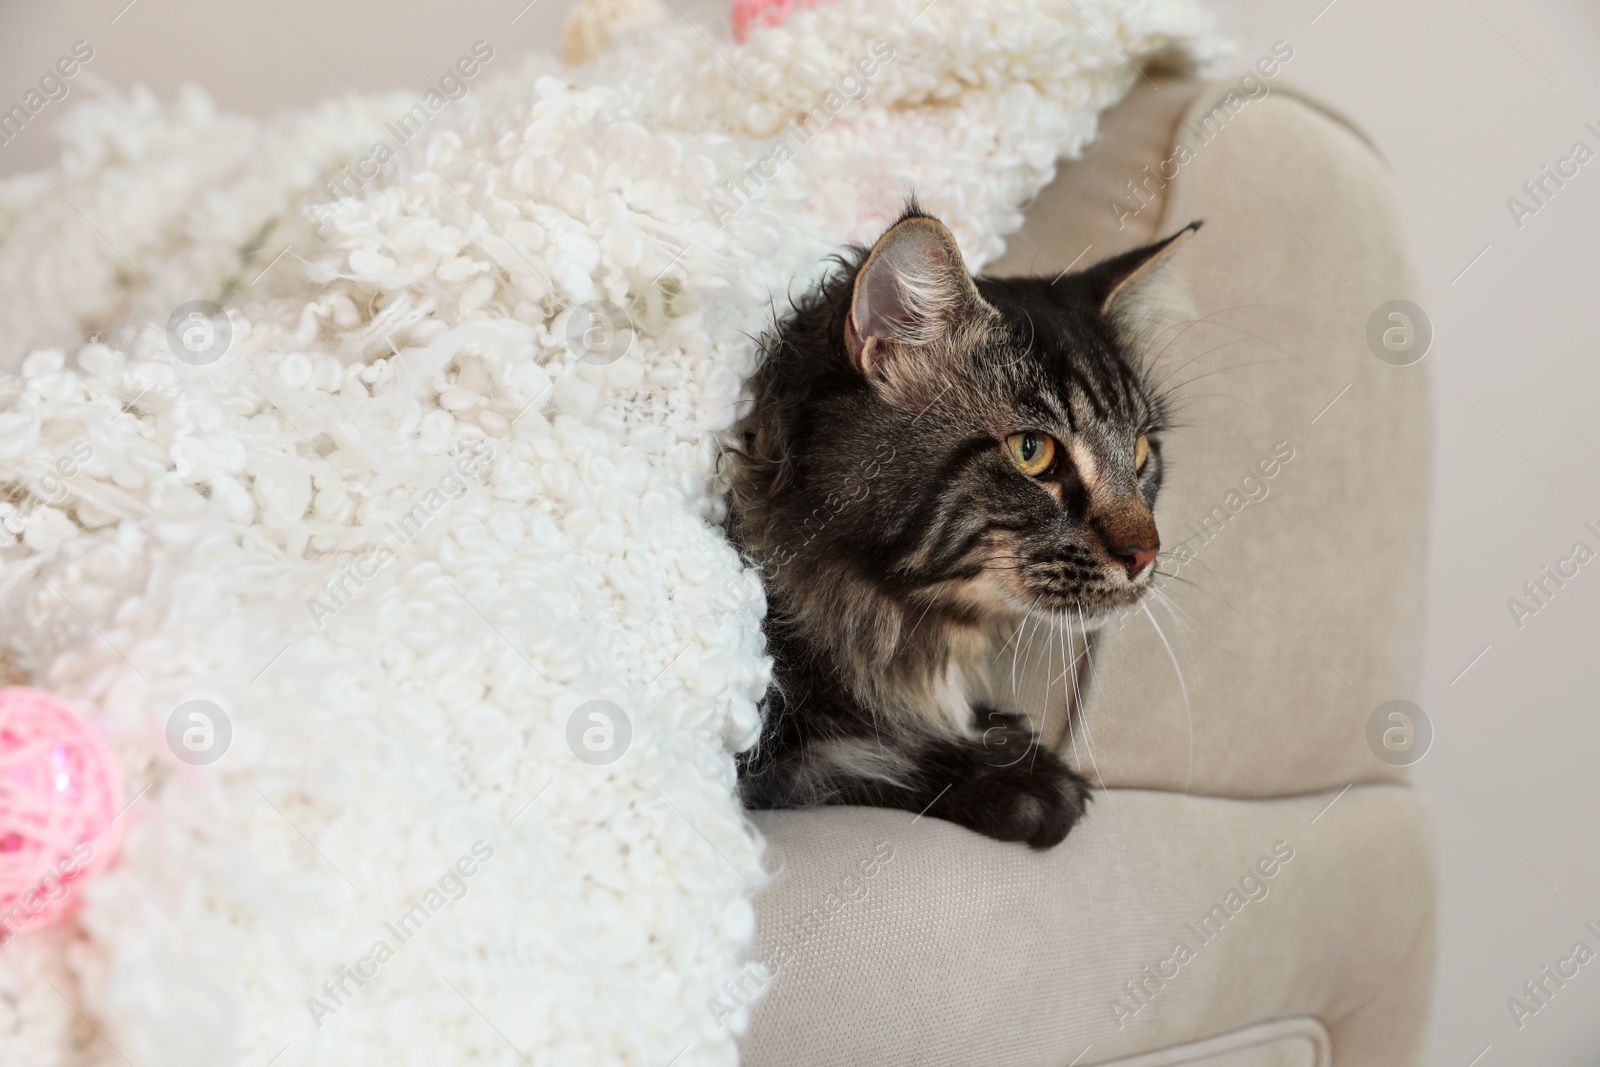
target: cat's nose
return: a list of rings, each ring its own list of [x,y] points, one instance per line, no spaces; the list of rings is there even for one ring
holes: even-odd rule
[[[1160,539],[1157,527],[1149,507],[1142,499],[1129,498],[1107,506],[1096,523],[1100,543],[1109,558],[1124,568],[1130,581],[1135,580],[1151,566],[1159,551]]]
[[[1130,580],[1135,578],[1152,563],[1159,551],[1159,543],[1152,545],[1129,544],[1113,550],[1112,554],[1126,569]]]

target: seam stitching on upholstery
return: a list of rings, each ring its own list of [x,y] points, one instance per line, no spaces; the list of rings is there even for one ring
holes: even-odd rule
[[[1275,802],[1304,799],[1333,793],[1346,789],[1395,788],[1420,795],[1413,783],[1406,779],[1392,780],[1373,779],[1353,781],[1344,786],[1330,786],[1306,792],[1277,794],[1262,796],[1239,796],[1227,794],[1198,793],[1171,788],[1154,786],[1122,785],[1108,786],[1102,783],[1096,787],[1103,791],[1133,791],[1192,797],[1196,799],[1232,801],[1246,803]]]

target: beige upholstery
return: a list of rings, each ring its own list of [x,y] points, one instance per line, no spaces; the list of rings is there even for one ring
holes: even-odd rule
[[[794,955],[776,966],[767,1000],[755,1010],[746,1064],[1007,1064],[1063,1067],[1089,1047],[1082,1064],[1099,1063],[1288,1017],[1311,1016],[1333,1029],[1405,966],[1430,927],[1431,895],[1427,816],[1405,788],[1385,786],[1351,790],[1312,825],[1333,794],[1282,801],[1234,801],[1128,789],[1104,795],[1088,829],[1046,854],[986,841],[950,824],[890,811],[773,812],[760,818],[782,870],[762,906],[757,961],[776,960],[785,940]],[[1270,880],[1258,877],[1236,914],[1204,920],[1281,840],[1295,851]],[[889,856],[870,877],[859,873],[859,862],[875,853]],[[1148,982],[1143,1004],[1127,991],[1128,982]],[[1193,956],[1187,963],[1173,952],[1181,942]]]
[[[1166,643],[1141,611],[1103,633],[1075,672],[1063,673],[1062,648],[1037,640],[1023,669],[1022,703],[1080,769],[1108,787],[1064,846],[1043,854],[987,840],[933,819],[865,809],[767,813],[757,820],[772,845],[773,884],[757,901],[758,937],[749,986],[765,996],[740,1016],[745,1064],[1147,1065],[1388,1067],[1416,1062],[1427,1012],[1433,949],[1433,878],[1428,813],[1399,770],[1376,759],[1366,742],[1368,718],[1383,701],[1417,695],[1431,430],[1425,361],[1403,369],[1379,361],[1367,347],[1367,318],[1382,302],[1418,296],[1394,192],[1372,149],[1335,117],[1284,92],[1215,112],[1230,87],[1171,82],[1141,89],[1107,119],[1099,145],[1044,192],[996,273],[1052,273],[1144,243],[1198,217],[1208,223],[1174,266],[1194,308],[1187,326],[1147,322],[1158,341],[1155,374],[1174,373],[1185,425],[1168,437],[1169,474],[1157,512],[1164,547],[1193,552],[1151,608]],[[1170,183],[1149,180],[1142,209],[1128,185],[1173,156],[1179,141],[1192,151]],[[1076,679],[1085,699],[1069,721],[1065,696]],[[1277,459],[1270,479],[1256,465]]]

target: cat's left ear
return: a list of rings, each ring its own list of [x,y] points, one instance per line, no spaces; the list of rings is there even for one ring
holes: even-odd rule
[[[854,367],[870,380],[883,384],[905,383],[938,370],[937,364],[951,356],[964,328],[995,313],[978,293],[951,232],[935,218],[917,213],[902,218],[879,239],[856,275],[844,330],[844,344]]]
[[[1202,222],[1197,220],[1165,239],[1111,258],[1085,271],[1084,276],[1091,298],[1105,317],[1114,320],[1123,319],[1146,292],[1154,287],[1166,267],[1173,261],[1179,251],[1201,227]]]

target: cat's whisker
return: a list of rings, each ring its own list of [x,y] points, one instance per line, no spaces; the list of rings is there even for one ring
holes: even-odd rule
[[[1032,652],[1032,645],[1042,626],[1047,626],[1047,616],[1036,616],[1034,624],[1030,631],[1026,646],[1021,654],[1021,672],[1025,678],[1031,660]],[[1015,694],[1017,686],[1014,682],[1013,689]]]
[[[1192,554],[1186,559],[1180,556],[1176,550],[1158,552],[1156,560],[1156,568],[1153,572],[1154,577],[1166,578],[1189,581],[1194,584],[1190,579],[1180,579],[1177,569],[1170,572],[1159,570],[1161,564],[1171,562],[1180,567],[1185,563],[1193,560]]]
[[[1162,606],[1175,625],[1178,635],[1186,650],[1186,658],[1193,658],[1193,649],[1190,633],[1197,631],[1197,627],[1191,617],[1169,598],[1162,595],[1157,598],[1156,602]]]
[[[1185,786],[1183,792],[1187,796],[1192,780],[1194,745],[1194,735],[1191,703],[1183,675],[1177,659],[1164,633],[1147,604],[1141,601],[1140,606],[1155,631],[1170,659],[1182,693],[1188,728],[1188,763]]]
[[[1176,626],[1178,636],[1185,649],[1187,659],[1193,659],[1193,646],[1191,640],[1191,633],[1199,631],[1198,623],[1179,605],[1162,591],[1151,589],[1156,602],[1162,606]]]
[[[936,602],[934,598],[930,597],[922,613],[907,631],[905,631],[905,640],[914,642],[916,633],[922,622],[926,617]]]
[[[1167,351],[1175,345],[1192,329],[1198,326],[1210,324],[1210,320],[1224,312],[1220,311],[1192,319],[1179,319],[1169,323],[1150,337],[1151,344],[1159,342],[1164,335],[1171,331],[1176,331],[1157,350],[1143,357],[1141,362],[1145,367],[1153,369],[1160,361]]]
[[[1042,701],[1042,708],[1038,725],[1035,729],[1032,743],[1033,749],[1030,771],[1032,771],[1037,759],[1038,750],[1043,747],[1050,708],[1050,686],[1047,682]],[[1058,617],[1052,612],[1047,619],[1049,625],[1048,642],[1043,661],[1045,665],[1046,677],[1053,661],[1053,656],[1058,626]]]
[[[1013,659],[1011,667],[1011,690],[1014,699],[1017,695],[1018,687],[1017,677],[1018,669],[1018,662],[1021,649],[1021,641],[1019,638],[1013,646]],[[1030,610],[1030,615],[1025,617],[1018,629],[1019,636],[1022,628],[1026,626],[1031,614]]]
[[[1044,621],[1043,617],[1035,617],[1035,622],[1027,640],[1027,645],[1021,656],[1021,660],[1024,671],[1029,661],[1033,641],[1037,635],[1040,624]],[[1013,676],[1013,693],[1015,694],[1017,687],[1015,676]],[[1014,670],[1016,666],[1016,661],[1014,657]]]
[[[1207,585],[1173,574],[1172,580],[1183,581],[1220,602],[1242,622],[1254,631],[1258,626],[1227,597],[1217,592]],[[1201,568],[1217,581],[1218,587],[1223,585],[1222,576],[1203,559],[1192,556],[1186,561]]]
[[[1075,715],[1080,726],[1084,723],[1084,709],[1076,697],[1076,679],[1071,667],[1075,664],[1069,621],[1068,628],[1063,631],[1062,658],[1063,671],[1060,676],[1063,684],[1063,701],[1067,708],[1068,720],[1068,735],[1072,745],[1075,760],[1080,767],[1083,763],[1083,757],[1078,748],[1078,730],[1073,728],[1073,719]],[[1094,766],[1091,748],[1090,765]]]
[[[1148,588],[1148,593],[1166,608],[1173,617],[1175,621],[1186,627],[1193,624],[1192,618],[1158,587],[1153,585]]]
[[[1190,320],[1190,325],[1213,326],[1219,330],[1230,330],[1237,334],[1233,341],[1257,341],[1288,356],[1288,351],[1282,343],[1264,334],[1251,330],[1246,330],[1245,326],[1238,326],[1233,323],[1219,322],[1212,320]],[[1155,358],[1160,358],[1183,337],[1180,332]]]
[[[1221,373],[1281,362],[1311,361],[1311,357],[1285,357],[1275,359],[1256,361],[1219,368],[1215,370],[1203,373],[1179,383],[1171,388],[1172,392],[1205,378]]]
[[[1221,330],[1231,330],[1238,334],[1243,334],[1236,341],[1258,341],[1265,346],[1276,349],[1286,355],[1290,354],[1286,348],[1273,339],[1227,322],[1216,322],[1216,318],[1228,310],[1237,310],[1246,307],[1273,307],[1268,304],[1239,304],[1234,307],[1227,307],[1219,312],[1212,312],[1199,318],[1191,318],[1186,321],[1186,325],[1173,336],[1154,357],[1150,357],[1149,363],[1153,366],[1166,354],[1166,350],[1171,349],[1190,329],[1200,325],[1215,326]],[[1183,368],[1217,349],[1207,349],[1201,354],[1175,367],[1166,374],[1165,378],[1155,384],[1155,389],[1160,390],[1161,385]]]
[[[1255,410],[1260,410],[1260,405],[1228,393],[1209,392],[1187,394],[1182,397],[1168,397],[1163,401],[1167,418],[1164,424],[1164,429],[1186,428],[1192,425],[1178,416],[1183,416],[1196,406],[1199,401],[1207,399],[1225,399]]]
[[[1090,653],[1090,641],[1086,623],[1081,606],[1077,609],[1080,632],[1084,642],[1082,654],[1072,652],[1070,666],[1066,668],[1073,694],[1072,706],[1077,713],[1077,718],[1083,729],[1085,747],[1088,753],[1090,766],[1094,768],[1096,778],[1102,782],[1106,779],[1099,766],[1089,723],[1088,708],[1083,700],[1077,677],[1078,673],[1077,667],[1080,659],[1086,659],[1098,685],[1093,657]],[[1104,794],[1112,808],[1120,817],[1113,790],[1107,790]]]
[[[994,659],[997,660],[1019,635],[1029,616],[1042,598],[1042,593],[1023,611],[1021,618],[1013,632],[1012,637],[1007,640],[996,653]]]
[[[1232,311],[1268,309],[1283,311],[1287,310],[1279,305],[1265,304],[1239,304],[1222,308],[1197,318],[1177,320],[1156,333],[1151,341],[1157,340],[1168,331],[1178,327],[1177,333],[1152,355],[1147,358],[1146,362],[1152,365],[1192,327],[1200,325],[1210,325],[1243,333],[1247,332],[1243,328],[1227,322],[1216,321],[1222,315]]]
[[[1189,612],[1180,605],[1170,596],[1161,590],[1154,590],[1160,602],[1171,612],[1182,617],[1187,625],[1194,628],[1198,625]]]
[[[1230,339],[1206,348],[1170,369],[1162,378],[1152,385],[1152,391],[1159,393],[1163,392],[1167,382],[1187,367],[1211,354],[1236,345],[1245,344],[1258,339],[1251,336],[1243,336]]]

